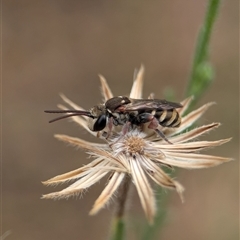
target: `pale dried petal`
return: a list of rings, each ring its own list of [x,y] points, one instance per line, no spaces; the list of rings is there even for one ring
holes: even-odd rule
[[[66,188],[61,191],[51,193],[43,195],[42,198],[43,199],[60,199],[64,198],[68,199],[68,198],[73,196],[77,196],[80,194],[87,188],[94,184],[102,178],[107,174],[107,172],[104,172],[100,173],[96,173],[93,178],[89,175],[86,176],[89,177],[89,181],[88,181],[84,184],[77,186],[78,180],[73,187],[71,184],[70,186]]]
[[[97,213],[100,209],[104,207],[107,202],[108,202],[120,185],[125,175],[124,173],[115,172],[112,176],[107,185],[104,189],[101,194],[95,202],[93,207],[91,211],[90,210],[90,215],[93,215]]]
[[[225,162],[231,161],[233,159],[229,158],[226,158],[215,156],[201,154],[191,153],[175,153],[165,152],[165,158],[159,160],[160,162],[174,166],[184,168],[190,169],[197,168],[205,168],[209,167],[216,166]]]
[[[183,116],[186,111],[189,107],[191,103],[194,98],[195,97],[191,96],[187,98],[180,103],[184,106],[183,107],[178,109],[179,114],[182,116]]]
[[[42,198],[46,199],[47,198],[61,199],[62,198],[69,198],[70,196],[77,195],[97,182],[102,178],[109,172],[108,170],[100,169],[101,170],[93,168],[92,171],[91,171],[80,179],[66,188],[61,191],[48,194],[42,196]],[[105,162],[106,166],[108,163]]]
[[[154,195],[151,186],[150,186],[142,168],[138,160],[133,159],[129,159],[129,160],[131,167],[133,181],[136,187],[141,203],[149,223],[152,223],[156,212],[155,201]]]
[[[73,189],[71,192],[70,190],[66,191],[66,189],[62,189],[64,190],[58,192],[54,192],[47,194],[42,195],[41,199],[52,199],[57,200],[64,199],[68,199],[69,197],[78,196],[83,193],[84,190],[83,189],[79,190]]]
[[[220,123],[211,123],[213,124],[204,125],[200,127],[195,128],[189,131],[173,137],[171,137],[171,142],[174,143],[181,143],[189,141],[195,139],[204,134],[220,126]]]
[[[161,145],[157,145],[157,147],[161,149],[163,151],[183,153],[183,152],[188,153],[199,151],[203,149],[209,148],[212,147],[219,146],[231,140],[231,138],[227,138],[229,139],[225,139],[216,141],[199,141],[186,143],[180,144],[175,144]]]
[[[147,170],[148,175],[158,184],[163,187],[170,188],[174,188],[178,192],[181,199],[183,202],[183,196],[182,194],[184,190],[183,186],[181,184],[174,180],[165,173],[159,166],[149,159],[145,158],[144,161],[141,161],[142,164],[146,166],[145,167]]]
[[[148,99],[154,99],[154,93],[150,93],[150,96],[149,94]]]
[[[71,181],[79,178],[84,176],[84,175],[88,174],[87,170],[91,169],[96,166],[103,162],[103,160],[102,158],[98,158],[83,167],[77,169],[54,177],[46,181],[42,182],[45,185],[54,185],[65,182]]]
[[[63,100],[63,101],[76,110],[81,110],[85,111],[85,109],[76,104],[69,99],[63,94],[61,92],[60,96]]]
[[[66,190],[77,189],[85,189],[89,187],[99,181],[102,177],[106,175],[109,171],[108,169],[100,168],[102,169],[95,168],[91,170],[93,171],[89,171],[89,173],[78,180],[74,183],[70,185],[70,186],[66,188]],[[105,163],[104,161],[106,167],[109,164],[106,160]]]
[[[128,158],[127,159],[126,155],[123,154],[119,154],[117,157],[122,163],[124,166],[126,170],[126,172],[130,174],[131,172],[131,168]]]
[[[106,101],[114,96],[111,90],[108,85],[106,80],[103,76],[99,74],[99,76],[101,84],[101,92],[103,96],[104,100],[105,101]]]
[[[109,171],[127,172],[123,170],[125,169],[115,167],[109,165],[109,161],[101,157],[99,157],[83,167],[54,177],[46,181],[41,182],[45,185],[55,185],[66,182],[72,181],[83,177],[91,172],[92,172],[92,168],[94,168],[94,170],[100,170]]]
[[[102,156],[106,158],[121,168],[122,166],[124,169],[124,166],[122,162],[117,158],[113,156],[110,152],[100,148],[96,147],[88,142],[78,138],[70,137],[66,135],[60,135],[58,134],[53,136],[62,141],[64,141],[75,146],[80,147],[84,149],[88,150],[94,154],[97,154],[98,156]]]
[[[132,88],[130,94],[130,98],[141,99],[142,97],[143,81],[144,73],[145,69],[144,71],[144,67],[145,66],[141,65],[140,69],[135,71],[134,78],[134,80]]]
[[[77,138],[78,137],[73,137],[61,134],[55,134],[54,137],[58,139],[66,142],[78,147],[83,148],[89,150],[94,150],[91,148],[105,149],[105,150],[109,149],[109,146],[105,144],[101,143],[97,143],[91,142]]]

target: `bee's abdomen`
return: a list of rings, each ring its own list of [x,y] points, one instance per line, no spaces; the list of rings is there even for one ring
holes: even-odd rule
[[[181,118],[177,110],[173,109],[171,110],[165,110],[157,111],[155,115],[155,116],[158,120],[160,125],[164,127],[179,127],[181,123]]]

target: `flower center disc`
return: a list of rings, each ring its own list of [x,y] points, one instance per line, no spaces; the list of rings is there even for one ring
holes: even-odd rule
[[[143,139],[138,137],[132,136],[130,137],[129,138],[125,140],[125,145],[127,149],[127,152],[132,155],[139,154],[144,154],[144,151],[145,143]]]

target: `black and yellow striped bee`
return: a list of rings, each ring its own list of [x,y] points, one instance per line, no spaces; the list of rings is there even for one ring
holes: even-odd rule
[[[96,105],[88,111],[74,110],[48,110],[44,112],[51,113],[69,113],[69,114],[54,119],[49,122],[52,122],[73,116],[83,115],[89,117],[89,122],[88,126],[91,131],[102,131],[106,126],[111,133],[112,127],[121,125],[123,126],[122,135],[126,134],[130,126],[134,127],[137,126],[141,126],[146,123],[149,123],[148,128],[154,130],[166,141],[170,143],[163,133],[163,132],[158,129],[158,125],[171,128],[179,127],[181,123],[181,117],[176,109],[182,107],[181,103],[176,103],[158,99],[134,99],[123,96],[117,96],[119,97],[114,97],[108,100],[103,104]]]

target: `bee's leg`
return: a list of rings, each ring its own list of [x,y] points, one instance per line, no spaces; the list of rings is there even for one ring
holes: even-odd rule
[[[158,121],[154,116],[150,123],[148,127],[150,129],[154,129],[157,134],[161,136],[159,137],[163,137],[161,138],[164,139],[167,143],[172,144],[167,138],[162,131],[158,129],[159,123]]]
[[[129,130],[129,128],[131,124],[131,122],[127,122],[123,125],[122,130],[120,136],[118,137],[116,141],[115,141],[109,145],[110,147],[116,143],[120,140],[126,135]]]
[[[156,133],[158,133],[167,143],[172,144],[173,144],[173,143],[169,141],[162,131],[161,131],[157,128],[155,129],[154,129]]]
[[[113,117],[110,117],[108,120],[107,127],[108,125],[108,129],[109,131],[107,133],[106,139],[108,139],[112,132],[113,126]]]
[[[149,129],[153,129],[156,133],[158,133],[162,139],[164,139],[167,143],[172,144],[167,138],[164,134],[163,132],[158,129],[159,123],[157,119],[155,118],[153,114],[149,113],[141,113],[143,114],[139,114],[137,117],[139,123],[145,123],[150,122],[150,124],[148,126]]]
[[[122,130],[122,134],[121,132],[122,136],[123,136],[127,135],[126,134],[129,130],[129,128],[131,124],[131,122],[127,122],[123,125]]]

